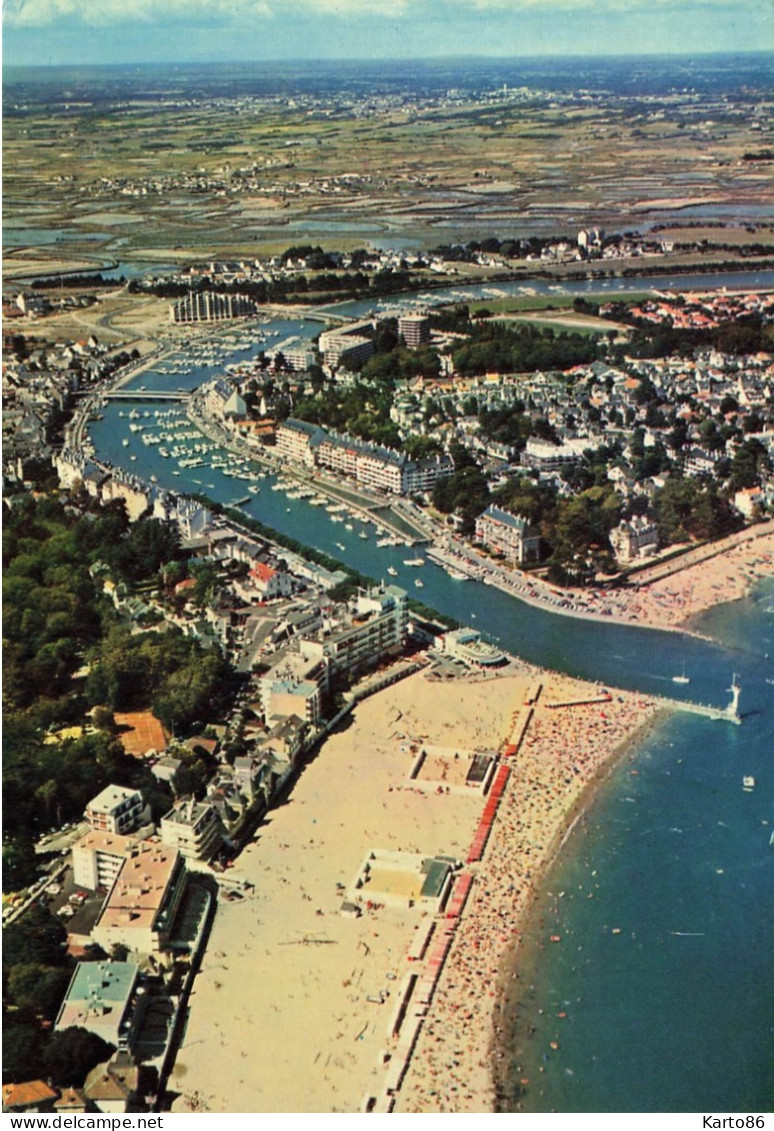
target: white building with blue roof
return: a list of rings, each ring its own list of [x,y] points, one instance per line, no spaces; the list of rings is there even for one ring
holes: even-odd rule
[[[81,961],[76,967],[54,1026],[56,1032],[72,1027],[79,1027],[95,1034],[119,1049],[131,1049],[142,1018],[144,993],[139,984],[139,967],[137,963],[105,960],[94,962]]]

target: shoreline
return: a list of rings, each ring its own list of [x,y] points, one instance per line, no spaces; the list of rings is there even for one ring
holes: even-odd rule
[[[654,561],[635,574],[625,589],[574,589],[551,585],[519,571],[509,571],[465,546],[463,552],[453,549],[450,560],[487,572],[487,583],[524,603],[561,616],[683,634],[706,640],[712,639],[694,628],[695,617],[713,606],[744,596],[759,578],[774,573],[774,520],[750,526],[724,539],[688,550],[683,555],[665,562]],[[278,467],[264,452],[236,439],[215,421],[194,410],[195,398],[187,411],[190,420],[205,435],[225,449],[251,459],[277,475]],[[171,343],[159,343],[154,350],[94,395],[121,387],[179,347]],[[88,419],[88,404],[84,404],[82,411],[74,417],[70,427],[78,443]],[[340,501],[335,486],[324,478],[319,490]],[[286,472],[306,483],[302,468],[289,466]],[[438,533],[427,541],[437,550],[445,543]],[[378,505],[382,500],[363,497],[363,505]],[[396,532],[409,544],[414,540],[396,528]],[[734,569],[727,568],[732,552],[740,556],[733,560]],[[416,522],[415,534],[422,534]],[[358,507],[351,499],[348,505]]]
[[[507,1094],[503,1073],[511,1027],[505,1027],[507,988],[517,980],[519,956],[530,929],[530,918],[563,846],[609,777],[668,713],[652,696],[614,690],[609,701],[601,698],[600,685],[516,661],[514,674],[480,680],[471,677],[440,685],[418,674],[359,705],[350,728],[333,735],[300,777],[285,807],[271,812],[231,874],[256,882],[255,896],[242,904],[220,904],[210,948],[197,983],[192,1015],[170,1084],[181,1096],[173,1110],[186,1110],[186,1087],[197,1084],[197,1101],[219,1111],[358,1111],[371,1096],[400,1112],[494,1112]],[[405,851],[448,852],[464,860],[485,803],[482,795],[439,797],[434,782],[419,790],[408,774],[407,740],[502,747],[523,729],[523,741],[516,754],[500,761],[512,770],[482,861],[467,868],[474,881],[429,1005],[415,1014],[418,1037],[398,1092],[385,1094],[390,1056],[399,1052],[385,1019],[411,970],[421,979],[424,966],[408,965],[408,951],[429,917],[380,906],[352,924],[342,917],[334,886],[352,883],[353,863],[373,844]],[[311,1062],[301,1049],[280,1057],[259,1097],[246,1098],[250,1081],[238,1078],[206,1095],[211,1041],[225,1015],[236,1032],[221,1036],[228,1064],[238,1063],[240,1043],[281,1050],[307,1019],[319,1045]],[[300,876],[305,907],[288,901],[293,875],[310,871],[312,841],[298,834],[305,829],[337,848],[330,859],[316,861],[316,878]],[[273,986],[239,992],[254,977],[264,977],[267,962]],[[249,918],[237,933],[236,917],[257,911],[259,923]],[[367,783],[358,766],[368,750]],[[231,969],[228,981],[215,981],[219,969]],[[445,917],[436,915],[435,929],[440,932]],[[530,939],[530,945],[548,945],[550,940]]]
[[[368,1095],[399,1111],[490,1111],[495,1106],[490,1051],[496,1015],[498,974],[513,938],[514,913],[523,914],[567,831],[568,816],[584,804],[589,783],[643,724],[660,712],[650,699],[629,691],[604,698],[600,686],[517,662],[509,675],[487,680],[464,679],[440,686],[418,673],[358,705],[351,724],[329,737],[322,751],[305,767],[285,805],[271,811],[230,871],[231,881],[247,880],[256,886],[242,901],[220,903],[208,949],[194,987],[188,1024],[169,1084],[178,1097],[172,1110],[191,1110],[192,1097],[212,1111],[358,1111]],[[356,919],[340,913],[360,862],[374,849],[430,855],[441,853],[464,861],[477,832],[486,796],[460,779],[456,751],[495,750],[523,730],[520,752],[500,759],[512,771],[481,863],[462,865],[473,885],[428,1008],[409,1000],[404,1032],[414,1026],[419,1036],[402,1083],[394,1095],[387,1094],[391,1068],[401,1054],[395,1019],[408,979],[427,977],[429,955],[410,961],[421,931],[435,930],[433,947],[450,925],[443,909],[377,900]],[[449,1098],[431,1094],[436,1061],[453,1050]],[[250,1047],[259,1052],[266,1071],[253,1079],[242,1059]],[[412,776],[419,747],[428,750],[422,782]],[[569,738],[564,754],[554,753],[560,735]],[[209,1070],[214,1056],[221,1067],[215,1078]],[[465,968],[472,963],[476,970],[472,986]]]
[[[503,1085],[498,1066],[504,1057],[507,1032],[499,1023],[524,933],[545,879],[576,823],[589,808],[602,784],[666,712],[651,699],[636,693],[617,693],[612,703],[568,706],[551,713],[546,703],[535,715],[526,736],[523,752],[511,759],[513,771],[485,858],[478,872],[474,899],[463,919],[431,1013],[431,1020],[412,1062],[395,1111],[496,1112]],[[575,752],[586,744],[586,756],[581,773],[567,777],[569,766],[584,760]],[[456,1095],[438,1084],[450,1070],[456,1083]],[[557,739],[561,734],[575,746],[556,755]],[[564,688],[590,687],[585,681],[565,681]],[[475,989],[475,1004],[471,1007],[471,989],[479,980],[483,984]],[[482,995],[485,986],[494,986],[488,997]],[[544,676],[550,691],[551,674]],[[556,721],[560,713],[567,712],[561,722]],[[459,1091],[464,1078],[466,1091]]]
[[[493,1028],[490,1047],[491,1067],[495,1104],[493,1111],[500,1111],[499,1102],[512,1091],[512,1083],[507,1076],[506,1060],[521,1028],[518,1012],[511,1005],[509,991],[514,979],[518,979],[517,966],[525,936],[534,933],[536,912],[550,874],[567,842],[593,805],[600,791],[628,756],[635,757],[638,749],[672,713],[669,708],[661,707],[656,713],[644,721],[624,738],[586,784],[570,814],[570,823],[557,834],[550,848],[541,873],[537,878],[534,889],[519,921],[518,930],[521,935],[504,955],[498,979],[497,1000],[493,1015]],[[502,1024],[498,1024],[500,1016],[504,1019]]]

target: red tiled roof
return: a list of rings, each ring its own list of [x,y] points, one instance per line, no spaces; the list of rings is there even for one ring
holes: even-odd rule
[[[266,582],[270,580],[275,575],[276,570],[264,563],[257,562],[251,571],[251,575],[256,578]]]
[[[57,1092],[52,1089],[41,1079],[17,1083],[9,1083],[2,1086],[2,1098],[3,1106],[7,1108],[28,1106],[32,1104],[48,1102],[57,1098]]]

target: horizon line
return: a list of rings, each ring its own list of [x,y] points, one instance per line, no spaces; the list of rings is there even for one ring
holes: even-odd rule
[[[191,66],[266,66],[279,67],[285,64],[347,64],[354,65],[370,63],[385,65],[399,63],[432,63],[457,60],[476,61],[535,61],[583,59],[593,60],[632,59],[698,59],[710,57],[763,56],[774,56],[774,48],[762,48],[748,49],[739,48],[697,51],[587,52],[577,52],[517,54],[475,54],[455,53],[420,56],[387,56],[365,55],[354,59],[351,55],[310,57],[295,56],[263,58],[203,59],[191,58],[151,60],[143,59],[104,62],[8,63],[3,59],[2,71],[19,70],[48,70],[88,68]]]

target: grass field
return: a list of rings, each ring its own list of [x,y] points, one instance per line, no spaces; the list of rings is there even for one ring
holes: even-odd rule
[[[266,254],[305,241],[346,249],[371,240],[385,245],[428,246],[496,234],[502,238],[545,232],[572,234],[587,222],[618,229],[629,220],[659,220],[664,202],[730,201],[740,208],[763,203],[770,197],[767,170],[748,166],[740,158],[760,143],[743,112],[730,113],[715,125],[667,99],[649,114],[647,125],[619,99],[559,109],[549,102],[495,106],[473,102],[408,109],[386,106],[363,116],[355,104],[303,106],[268,98],[237,115],[227,101],[201,105],[162,101],[115,107],[106,102],[60,118],[55,112],[4,117],[4,224],[24,221],[81,235],[67,244],[72,253],[140,256],[165,250],[189,256]],[[728,229],[706,225],[694,234],[714,244],[774,243],[772,225],[757,225],[753,233],[737,222]],[[668,227],[667,238],[684,239],[683,223]]]

